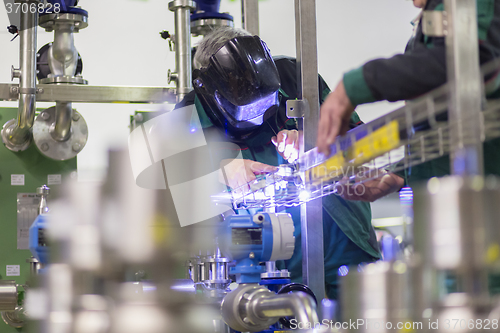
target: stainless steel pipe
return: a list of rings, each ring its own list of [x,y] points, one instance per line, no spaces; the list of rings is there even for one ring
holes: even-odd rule
[[[277,322],[280,317],[291,316],[296,316],[297,322],[303,325],[309,325],[312,327],[319,322],[315,303],[311,296],[301,292],[279,295],[272,292],[262,286],[254,284],[241,284],[237,289],[227,294],[223,300],[221,307],[222,316],[224,320],[229,326],[235,330],[245,332],[256,332],[266,329],[271,325]]]
[[[308,294],[301,292],[295,292],[297,293],[278,295],[272,295],[272,297],[266,298],[262,298],[256,301],[254,307],[255,314],[259,317],[263,318],[267,318],[291,316],[295,316],[298,323],[312,323],[314,328],[314,324],[319,322],[318,316],[316,312],[316,306],[314,300]]]
[[[13,280],[0,280],[0,311],[13,311],[16,309],[18,298],[16,282]]]
[[[74,24],[57,24],[56,28],[54,31],[54,41],[50,50],[50,58],[49,64],[51,72],[54,76],[62,75],[71,76],[75,75],[78,57],[78,53],[74,45]]]
[[[32,13],[29,11],[25,13],[21,11],[20,26],[20,70],[18,75],[20,79],[19,92],[19,105],[18,110],[17,123],[5,126],[2,132],[5,131],[2,136],[5,144],[8,149],[15,151],[22,151],[28,148],[31,141],[31,129],[33,125],[35,113],[36,89],[36,57],[38,12]]]
[[[176,0],[169,3],[169,10],[174,11],[175,21],[175,41],[176,77],[177,94],[179,102],[183,97],[192,90],[192,71],[191,48],[191,39],[190,16],[191,12],[195,9],[194,3],[189,0]]]
[[[72,109],[72,103],[68,102],[56,102],[56,116],[55,125],[50,135],[57,141],[65,141],[71,136],[72,114],[73,110]]]

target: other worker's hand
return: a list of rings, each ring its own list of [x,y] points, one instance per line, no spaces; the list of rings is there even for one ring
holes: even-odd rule
[[[325,101],[321,106],[317,140],[316,144],[319,152],[329,156],[330,150],[329,146],[335,142],[337,136],[345,134],[349,129],[349,122],[351,115],[355,109],[346,93],[343,82],[341,81],[333,92],[329,94]]]
[[[246,159],[226,159],[221,162],[221,172],[219,176],[219,181],[220,181],[233,189],[241,189],[242,193],[249,190],[248,183],[256,179],[256,175],[276,171],[277,167]]]
[[[272,137],[272,141],[276,148],[279,154],[290,163],[294,162],[298,159],[299,153],[299,132],[296,130],[281,130],[277,135]]]
[[[386,173],[377,178],[369,180],[359,184],[351,185],[341,185],[336,188],[338,195],[347,200],[360,201],[373,202],[389,194],[400,190],[404,185],[404,179],[401,177],[393,173]]]

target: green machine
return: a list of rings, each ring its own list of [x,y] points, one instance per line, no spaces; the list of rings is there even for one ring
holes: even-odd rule
[[[12,290],[12,286],[17,286],[19,302],[22,301],[25,286],[30,277],[30,262],[31,255],[28,244],[28,230],[31,224],[38,214],[40,195],[36,194],[36,189],[46,184],[50,188],[49,205],[50,209],[50,199],[56,198],[61,189],[61,185],[68,181],[70,177],[76,177],[77,162],[76,157],[65,161],[57,161],[42,155],[34,144],[24,151],[15,153],[9,150],[2,144],[0,148],[0,292]],[[2,320],[0,320],[0,333],[12,333],[24,330],[7,324],[11,320],[9,312],[2,312]],[[16,118],[18,108],[0,108],[0,123],[4,123],[10,119]]]

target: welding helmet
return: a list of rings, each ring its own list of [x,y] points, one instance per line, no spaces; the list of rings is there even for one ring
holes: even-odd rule
[[[280,87],[280,81],[277,68],[265,43],[257,36],[242,36],[231,39],[210,58],[208,67],[193,71],[193,78],[194,88],[205,109],[206,113],[215,125],[223,128],[227,136],[233,139],[247,138],[267,119],[275,114],[278,108],[278,91]]]

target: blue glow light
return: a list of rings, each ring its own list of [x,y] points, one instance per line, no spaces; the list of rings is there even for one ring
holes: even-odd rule
[[[411,187],[404,187],[400,190],[399,195],[401,204],[406,205],[412,205],[413,203],[413,192]]]
[[[338,275],[341,276],[345,276],[349,273],[349,269],[348,266],[344,265],[340,267],[339,267],[338,271]]]
[[[190,131],[192,133],[194,133],[196,130],[196,128],[191,128]]]

